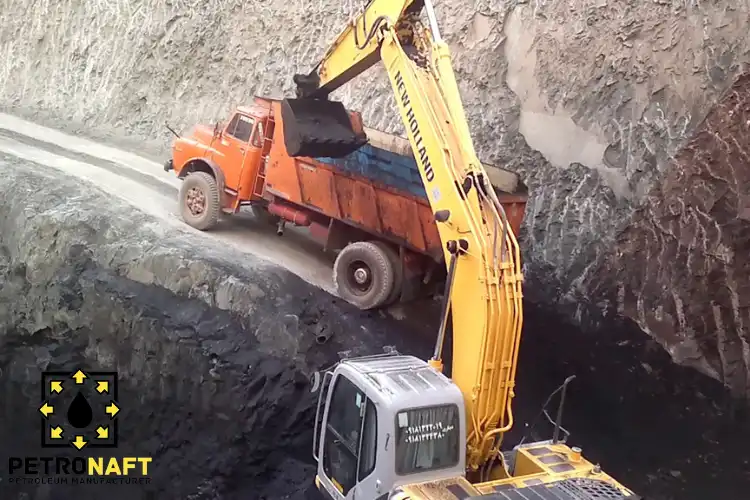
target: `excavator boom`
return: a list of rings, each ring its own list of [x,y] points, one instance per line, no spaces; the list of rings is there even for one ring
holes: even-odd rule
[[[348,117],[341,103],[327,100],[330,93],[381,61],[389,78],[441,238],[448,271],[442,323],[432,360],[428,362],[407,356],[345,359],[325,375],[331,387],[320,392],[313,453],[318,462],[318,485],[331,498],[409,498],[416,499],[491,498],[523,498],[495,492],[509,489],[537,494],[541,498],[552,498],[545,488],[577,488],[567,478],[611,485],[609,496],[573,494],[580,499],[631,500],[630,492],[558,440],[520,445],[509,455],[499,450],[503,435],[513,426],[512,403],[522,322],[522,279],[519,245],[486,173],[475,152],[452,66],[449,48],[441,39],[430,0],[370,0],[352,19],[309,75],[296,75],[297,98],[287,100],[284,122],[290,122],[287,149],[291,155],[304,150],[308,156],[329,156],[353,151],[362,139],[361,124]],[[448,321],[452,325],[453,345],[451,379],[442,374],[442,350]],[[430,27],[424,25],[420,17],[424,9]],[[327,397],[322,415],[323,393]]]
[[[418,18],[426,2],[401,0],[371,0],[338,37],[314,71],[308,75],[296,75],[299,99],[288,100],[286,122],[302,124],[291,146],[321,156],[331,156],[331,144],[337,144],[336,151],[345,151],[346,134],[331,134],[320,124],[332,116],[340,103],[326,100],[328,94],[381,60],[386,68],[438,226],[447,263],[454,263],[449,270],[449,301],[453,330],[452,378],[464,394],[469,421],[468,438],[468,465],[475,470],[487,462],[502,435],[512,424],[510,409],[522,321],[520,254],[516,240],[482,166],[475,153],[451,66],[447,44],[435,39],[437,25],[427,30]],[[442,341],[436,350],[435,364],[440,365]],[[435,19],[428,3],[428,18]]]
[[[356,77],[380,61],[380,38],[377,32],[389,24],[394,25],[400,20],[419,14],[424,4],[423,0],[371,0],[363,5],[358,12],[353,14],[349,23],[330,46],[317,66],[307,75],[295,75],[293,79],[297,85],[299,97],[325,99],[332,92]]]

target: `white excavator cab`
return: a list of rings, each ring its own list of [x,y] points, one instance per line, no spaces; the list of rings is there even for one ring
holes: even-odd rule
[[[397,486],[465,475],[466,419],[462,394],[454,382],[416,357],[392,354],[343,360],[331,371],[318,378],[319,394],[313,455],[317,462],[316,485],[325,498],[339,500],[359,499],[364,500],[387,499],[391,491]]]

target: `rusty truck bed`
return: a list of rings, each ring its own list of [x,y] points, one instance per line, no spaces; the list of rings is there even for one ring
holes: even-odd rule
[[[372,129],[365,129],[371,142],[343,159],[320,158],[294,159],[285,153],[282,127],[275,127],[273,144],[265,175],[265,189],[274,196],[282,198],[291,203],[378,235],[419,253],[430,255],[437,260],[442,259],[441,243],[432,212],[408,140]],[[505,209],[514,231],[518,232],[523,216],[526,199],[525,188],[515,174],[486,165],[491,180]]]

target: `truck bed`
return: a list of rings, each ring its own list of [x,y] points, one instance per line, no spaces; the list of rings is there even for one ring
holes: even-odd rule
[[[364,177],[374,182],[383,184],[427,200],[427,195],[422,182],[416,161],[413,155],[410,143],[406,139],[396,135],[365,127],[365,131],[370,142],[352,154],[340,159],[324,158],[316,158],[316,160],[335,166],[339,170]],[[499,193],[510,194],[525,192],[525,187],[521,184],[518,175],[495,166],[483,163],[493,185]]]
[[[409,194],[421,200],[429,207],[428,199],[411,146],[407,139],[371,128],[365,128],[370,142],[352,154],[340,159],[326,158],[316,158],[316,160],[334,167],[341,172],[369,180],[376,186],[385,186],[405,195]],[[482,163],[497,194],[504,207],[515,233],[518,235],[528,194],[526,188],[520,181],[518,175],[490,164]]]
[[[340,159],[323,158],[295,159],[288,156],[285,152],[282,127],[275,127],[275,136],[266,173],[266,188],[273,196],[283,198],[289,202],[363,230],[422,254],[429,255],[436,260],[442,260],[442,246],[433,216],[409,142],[403,138],[372,129],[366,129],[370,142],[352,154]],[[526,199],[525,188],[514,174],[489,166],[488,173],[516,233],[522,220]]]

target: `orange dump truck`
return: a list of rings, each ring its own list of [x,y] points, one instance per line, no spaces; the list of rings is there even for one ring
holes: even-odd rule
[[[367,137],[367,143],[345,158],[291,158],[286,151],[280,101],[256,97],[251,105],[237,108],[225,127],[197,125],[189,136],[176,138],[172,147],[172,157],[165,164],[165,171],[174,170],[183,183],[179,195],[181,216],[186,223],[200,230],[208,230],[217,223],[221,214],[234,214],[247,205],[270,216],[281,236],[287,223],[309,228],[309,233],[325,250],[337,253],[332,278],[340,297],[362,309],[372,309],[434,292],[445,276],[444,259],[437,227],[408,141],[400,137],[363,127],[360,113],[350,113],[350,118]],[[521,223],[527,198],[526,189],[515,174],[486,165],[488,173],[516,234]]]

